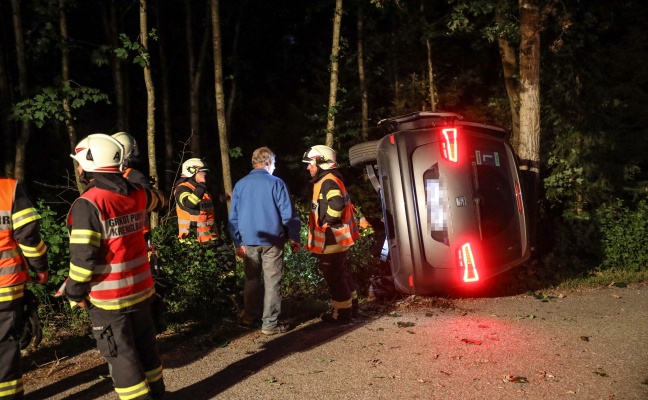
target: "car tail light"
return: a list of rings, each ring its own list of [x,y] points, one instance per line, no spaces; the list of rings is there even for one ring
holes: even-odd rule
[[[441,130],[439,142],[441,149],[441,153],[446,160],[453,162],[458,162],[457,134],[457,128],[445,128]]]
[[[466,243],[461,246],[458,253],[459,261],[460,268],[463,268],[463,282],[475,282],[479,280],[476,263],[470,243]]]
[[[522,196],[519,185],[519,184],[516,180],[515,185],[515,192],[517,205],[519,214],[523,214]]]

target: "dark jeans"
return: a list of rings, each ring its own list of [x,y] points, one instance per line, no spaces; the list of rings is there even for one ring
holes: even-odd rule
[[[280,295],[284,250],[283,246],[245,246],[246,254],[244,261],[245,284],[244,289],[244,310],[243,321],[251,323],[262,317],[262,329],[271,329],[277,327],[279,314],[281,313],[281,299]]]

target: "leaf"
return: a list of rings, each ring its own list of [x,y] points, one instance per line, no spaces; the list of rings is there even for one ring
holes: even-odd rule
[[[521,383],[529,383],[528,379],[526,377],[509,375],[504,378],[504,382]]]
[[[270,378],[266,378],[265,381],[267,383],[275,383],[279,381],[274,377],[268,377]]]
[[[484,342],[477,340],[469,339],[465,339],[465,338],[461,340],[461,341],[468,344],[480,345]]]
[[[403,314],[398,313],[398,312],[393,311],[387,314],[390,317],[399,317]]]
[[[415,325],[415,323],[411,322],[407,322],[400,321],[396,322],[396,324],[399,328],[410,327],[416,326]]]

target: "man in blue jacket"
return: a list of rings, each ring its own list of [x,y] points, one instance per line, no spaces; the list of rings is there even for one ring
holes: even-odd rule
[[[244,327],[254,327],[260,316],[262,321],[262,334],[271,335],[288,331],[287,327],[279,324],[278,319],[281,309],[280,285],[282,276],[285,237],[284,226],[287,230],[293,253],[301,250],[300,235],[301,222],[293,204],[286,184],[279,178],[273,176],[275,165],[275,155],[267,146],[254,150],[252,157],[253,171],[236,183],[233,191],[229,217],[229,230],[235,244],[237,256],[244,259],[245,284],[244,289],[244,310],[239,323]]]

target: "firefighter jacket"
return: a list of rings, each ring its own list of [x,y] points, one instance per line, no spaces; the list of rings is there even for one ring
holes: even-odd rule
[[[192,179],[179,181],[174,192],[176,203],[176,209],[178,220],[178,237],[182,239],[188,237],[191,232],[195,232],[198,242],[207,242],[221,238],[214,230],[214,209],[211,195],[206,190],[206,185],[198,183]]]
[[[48,268],[46,252],[47,248],[41,239],[40,232],[39,215],[28,198],[22,186],[16,180],[2,177],[0,181],[0,308],[5,308],[13,300],[23,297],[25,285],[28,280],[28,266],[36,272],[46,272]]]
[[[143,232],[147,212],[157,211],[165,205],[165,199],[161,193],[129,182],[119,174],[94,173],[94,179],[81,196],[73,204],[68,215],[68,228],[70,236],[70,269],[69,278],[64,288],[65,294],[70,301],[77,302],[89,298],[90,303],[102,309],[123,311],[134,308],[155,293],[148,259],[147,248]]]
[[[325,254],[346,251],[360,237],[356,221],[354,216],[355,208],[352,204],[338,170],[323,170],[315,179],[311,210],[309,216],[309,224],[308,241],[306,249],[314,253],[321,253]]]
[[[151,179],[138,170],[130,167],[129,167],[124,170],[123,175],[128,181],[138,184],[147,189],[153,189],[151,183]],[[144,229],[144,234],[146,235],[150,233],[150,221],[147,213],[147,218],[146,223]]]

